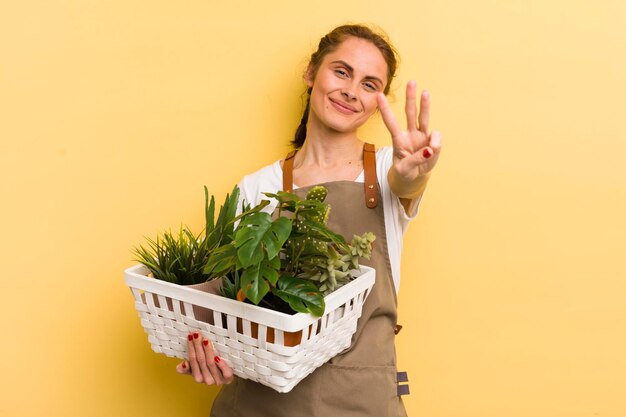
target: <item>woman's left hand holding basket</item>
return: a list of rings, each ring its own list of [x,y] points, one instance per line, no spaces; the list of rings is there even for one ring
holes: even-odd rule
[[[188,335],[188,346],[189,360],[181,363],[176,366],[177,373],[191,375],[196,382],[208,385],[219,385],[228,384],[232,382],[234,378],[232,369],[225,362],[215,355],[211,342],[205,338],[201,338],[200,332],[195,332]]]

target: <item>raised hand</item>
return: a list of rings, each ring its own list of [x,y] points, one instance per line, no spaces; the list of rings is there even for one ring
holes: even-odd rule
[[[435,167],[441,148],[441,136],[438,131],[428,132],[430,100],[429,94],[425,90],[421,96],[419,114],[417,114],[416,91],[416,84],[414,80],[407,83],[405,108],[407,123],[407,130],[401,130],[384,94],[380,92],[377,97],[377,102],[385,124],[392,137],[393,149],[393,167],[396,177],[403,182],[412,182],[417,178],[429,173]]]

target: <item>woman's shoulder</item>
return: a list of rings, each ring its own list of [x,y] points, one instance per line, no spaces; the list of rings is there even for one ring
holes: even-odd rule
[[[257,170],[251,173],[244,176],[243,179],[250,181],[256,181],[269,179],[273,177],[279,177],[282,170],[281,169],[280,160],[278,160]]]
[[[393,147],[391,146],[384,146],[380,147],[376,147],[376,158],[377,160],[390,159],[392,155],[393,151]]]
[[[282,188],[282,171],[279,160],[275,162],[259,169],[243,177],[238,186],[248,202],[256,204],[256,200],[265,192],[269,192],[274,193]]]
[[[393,146],[384,146],[376,149],[376,161],[377,173],[380,177],[380,175],[385,175],[391,166],[393,161]]]

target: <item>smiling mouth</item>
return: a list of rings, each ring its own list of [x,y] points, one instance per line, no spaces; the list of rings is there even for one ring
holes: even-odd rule
[[[329,100],[335,109],[344,114],[352,114],[357,113],[357,110],[350,106],[339,102],[334,100],[330,97]]]

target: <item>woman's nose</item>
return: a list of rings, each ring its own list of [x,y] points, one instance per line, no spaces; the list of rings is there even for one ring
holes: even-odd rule
[[[351,90],[353,89],[344,89],[342,92],[342,94],[345,98],[349,100],[353,100],[356,98],[356,94]]]

